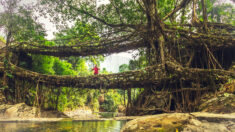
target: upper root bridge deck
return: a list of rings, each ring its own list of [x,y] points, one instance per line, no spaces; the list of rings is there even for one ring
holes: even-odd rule
[[[35,44],[28,42],[23,42],[9,46],[9,51],[16,52],[24,52],[26,53],[37,54],[55,56],[59,57],[80,56],[85,56],[94,55],[109,54],[123,52],[130,50],[135,50],[142,47],[151,47],[148,43],[141,35],[133,37],[135,34],[124,36],[124,38],[121,37],[110,39],[94,42],[83,42],[73,45],[65,45],[61,46],[57,45],[53,46],[47,46],[40,44]],[[173,47],[176,45],[176,42],[181,45],[190,49],[193,47],[198,49],[205,48],[205,44],[209,48],[215,50],[226,48],[235,48],[235,42],[234,35],[222,36],[218,35],[218,36],[209,33],[205,34],[201,33],[189,32],[185,30],[176,30],[170,29],[165,31],[171,35],[172,35],[165,43],[166,46]],[[176,38],[178,37],[173,35],[177,32],[183,37],[180,38]],[[235,27],[231,28],[234,29]]]
[[[95,45],[88,45],[68,46],[41,46],[26,44],[19,44],[9,47],[9,50],[13,52],[23,52],[27,53],[36,54],[47,55],[60,57],[77,56],[99,55],[104,54],[109,54],[122,52],[130,50],[134,50],[142,47],[146,47],[144,42],[141,40],[139,41],[132,41],[124,43],[107,44]]]

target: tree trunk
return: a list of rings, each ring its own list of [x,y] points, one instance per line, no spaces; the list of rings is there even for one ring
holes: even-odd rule
[[[124,103],[125,109],[127,107],[126,102],[126,90],[124,90]]]
[[[203,10],[203,28],[206,33],[207,31],[208,28],[207,27],[207,15],[206,4],[204,0],[201,0],[201,2]]]
[[[157,8],[156,0],[143,0],[144,5],[146,10],[146,14],[148,21],[148,30],[149,32],[147,38],[149,43],[156,53],[158,49],[160,52],[160,61],[162,64],[163,65],[162,70],[165,70],[165,62],[164,45],[164,24],[160,18],[158,13],[157,12]],[[157,41],[158,47],[159,49],[156,48],[155,44]]]
[[[131,88],[129,88],[127,92],[128,92],[128,102],[127,107],[130,108],[131,108],[132,101],[131,98]]]
[[[61,88],[60,86],[57,92],[56,103],[56,109],[58,110],[59,97],[61,93]]]
[[[9,57],[9,51],[8,50],[10,42],[11,34],[11,32],[8,32],[6,43],[5,52],[4,65],[4,69],[3,82],[3,86],[8,86],[8,80],[7,75],[9,71],[9,60],[10,62]]]

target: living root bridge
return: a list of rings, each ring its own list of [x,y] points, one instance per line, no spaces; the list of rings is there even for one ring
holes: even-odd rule
[[[9,46],[9,51],[17,53],[21,52],[35,54],[55,56],[59,57],[80,56],[98,55],[105,54],[109,54],[123,52],[130,50],[135,50],[139,48],[148,47],[150,46],[148,42],[143,38],[140,37],[144,35],[142,34],[147,34],[148,32],[144,31],[140,34],[133,34],[128,37],[123,37],[126,39],[120,38],[113,38],[114,40],[112,41],[108,39],[101,42],[89,42],[91,43],[86,42],[82,43],[77,42],[77,44],[69,46],[70,45],[66,45],[46,46],[39,43],[32,42],[22,42]],[[222,36],[218,34],[208,33],[207,34],[203,33],[198,33],[176,28],[168,25],[165,32],[171,36],[165,43],[166,47],[171,48],[176,47],[178,50],[178,46],[175,46],[176,41],[180,45],[181,45],[189,49],[195,48],[199,51],[207,45],[210,50],[217,51],[226,48],[235,48],[235,43],[234,34]],[[183,37],[179,38],[175,35],[176,32]],[[230,25],[225,25],[227,26],[234,30],[235,27]],[[0,49],[0,53],[4,51],[4,49]],[[137,35],[137,38],[132,36]],[[223,26],[223,24],[218,24],[219,25]]]
[[[130,50],[135,50],[142,47],[146,47],[144,41],[142,40],[138,41],[131,41],[123,43],[108,44],[96,45],[90,45],[68,46],[40,46],[28,44],[19,44],[9,47],[9,50],[16,53],[21,52],[35,54],[47,55],[60,57],[77,56],[99,55],[102,54],[109,54],[122,52]]]
[[[17,53],[21,52],[34,54],[47,55],[60,57],[77,56],[84,56],[95,55],[110,54],[123,52],[131,50],[135,50],[139,48],[147,47],[146,41],[142,40],[138,40],[140,41],[133,41],[122,43],[107,44],[95,45],[81,45],[75,46],[77,45],[71,46],[42,46],[31,44],[26,43],[28,42],[16,44],[9,47],[9,51],[11,51]],[[208,36],[204,36],[204,39],[201,35],[195,34],[199,36],[194,36],[194,41],[190,41],[187,39],[181,39],[177,40],[180,44],[186,47],[191,48],[193,48],[192,47],[201,49],[204,46],[202,42],[207,43],[208,47],[218,50],[222,48],[235,48],[235,39],[225,39],[217,38],[217,39],[213,41],[209,39],[208,40]],[[170,41],[166,42],[166,46],[172,46],[175,42],[176,41],[169,40]],[[189,34],[186,32],[180,31],[181,35]],[[173,33],[176,30],[172,30]],[[4,50],[0,49],[0,51],[2,50],[2,53]]]
[[[49,75],[41,74],[34,72],[18,67],[14,65],[11,65],[11,74],[15,77],[19,78],[23,80],[27,80],[40,83],[40,84],[57,86],[61,86],[79,88],[83,88],[98,89],[102,88],[109,89],[116,89],[139,88],[148,88],[151,86],[160,86],[164,83],[174,83],[176,79],[180,78],[184,81],[192,82],[195,81],[195,77],[201,78],[201,83],[208,82],[211,78],[217,81],[214,83],[218,83],[225,82],[230,76],[235,77],[235,73],[229,72],[222,70],[208,70],[192,68],[187,68],[179,67],[167,61],[167,67],[170,72],[175,74],[166,74],[162,72],[162,66],[160,65],[151,66],[141,70],[124,72],[124,73],[111,74],[107,75],[102,75],[82,77],[76,76],[67,76]],[[3,63],[0,63],[0,73],[3,73],[4,70]]]

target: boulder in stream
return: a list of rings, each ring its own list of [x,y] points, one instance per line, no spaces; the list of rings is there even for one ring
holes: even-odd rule
[[[198,112],[200,113],[177,113],[163,114],[148,116],[144,116],[133,120],[128,122],[122,129],[121,132],[180,132],[231,132],[235,131],[235,113],[229,114],[220,114],[202,113]]]

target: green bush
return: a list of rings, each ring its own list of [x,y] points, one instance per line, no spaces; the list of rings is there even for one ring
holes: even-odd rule
[[[116,113],[114,112],[104,112],[99,114],[102,116],[100,117],[105,118],[112,118],[116,116]]]
[[[106,96],[106,98],[104,102],[101,106],[101,108],[102,108],[107,112],[113,112],[117,111],[117,107],[118,108],[116,104],[115,106],[115,103],[112,97],[110,96]]]

